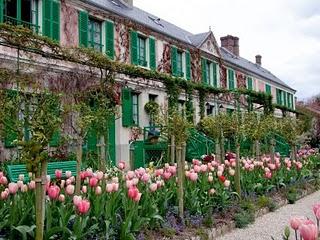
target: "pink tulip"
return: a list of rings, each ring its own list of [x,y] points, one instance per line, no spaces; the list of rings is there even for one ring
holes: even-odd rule
[[[302,219],[304,218],[300,217],[292,217],[290,220],[290,225],[292,229],[296,231],[297,230],[298,230],[300,225],[302,224]]]
[[[225,180],[224,183],[224,185],[227,189],[230,185],[230,180]]]
[[[82,193],[86,194],[87,192],[87,187],[88,186],[84,185],[82,187]]]
[[[106,185],[106,192],[111,193],[113,192],[113,185],[110,183]]]
[[[90,207],[90,203],[89,201],[85,199],[86,200],[81,200],[76,206],[79,213],[80,214],[85,214],[89,211]]]
[[[118,165],[118,167],[120,170],[124,170],[126,166],[125,162],[122,160],[121,160]]]
[[[55,175],[56,179],[61,179],[62,177],[62,170],[57,170],[59,169],[55,170]]]
[[[89,169],[86,169],[85,174],[86,177],[92,177],[93,176],[93,172],[91,168],[87,168]]]
[[[129,188],[134,185],[132,180],[126,180],[126,187]]]
[[[60,185],[61,189],[63,189],[65,187],[66,183],[66,181],[65,180],[61,180]]]
[[[138,186],[139,180],[138,178],[137,178],[133,178],[132,180],[132,184],[136,186],[137,184]]]
[[[272,174],[269,170],[269,172],[265,172],[265,178],[270,179],[272,178]]]
[[[173,175],[175,175],[177,170],[176,166],[170,166],[169,168],[169,172]]]
[[[66,178],[70,178],[72,176],[72,172],[70,171],[66,171],[65,174]]]
[[[201,167],[201,172],[203,172],[203,173],[207,171],[208,167],[206,164],[202,164]]]
[[[75,190],[75,186],[71,184],[67,186],[65,190],[65,192],[69,195],[73,195]]]
[[[5,190],[1,192],[0,198],[3,200],[7,199],[9,195],[9,190]]]
[[[53,200],[57,199],[59,196],[60,192],[60,188],[56,185],[53,185],[49,187],[47,191],[48,193],[49,198]]]
[[[169,180],[171,176],[171,173],[167,171],[165,171],[163,175],[163,177],[165,180]]]
[[[144,173],[141,178],[141,180],[145,183],[147,183],[150,179],[150,175],[146,173]]]
[[[96,174],[96,176],[98,180],[102,180],[104,176],[104,173],[102,171],[98,171]]]
[[[34,182],[33,180],[29,182],[28,185],[29,189],[33,190],[34,188],[35,190],[36,185],[35,180]]]
[[[0,177],[1,179],[4,175],[4,174],[1,170],[0,172]]]
[[[141,197],[141,193],[139,191],[137,187],[134,186],[129,189],[128,190],[128,197],[132,199],[133,201],[137,202],[139,201]]]
[[[195,172],[190,172],[189,177],[191,181],[197,181],[198,178],[198,174]]]
[[[17,190],[18,192],[19,187],[17,183],[15,183],[11,182],[11,184],[10,182],[8,186],[9,192],[9,193],[13,195],[16,194]]]
[[[97,186],[95,189],[95,194],[97,195],[101,195],[102,194],[102,190],[100,186]]]
[[[223,175],[223,172],[222,171],[218,171],[217,174],[218,178],[219,177]]]
[[[137,195],[133,200],[133,201],[138,202],[140,201],[142,194],[143,193],[138,193]]]
[[[316,240],[318,235],[318,233],[317,226],[314,224],[301,224],[299,228],[299,230],[300,234],[303,239],[304,240]]]
[[[196,173],[199,173],[201,171],[201,167],[198,165],[194,165],[194,168],[193,168]]]
[[[75,195],[73,198],[73,203],[76,207],[80,202],[81,200],[82,202],[82,197],[80,196]]]
[[[195,159],[192,160],[193,165],[200,165],[201,163],[199,160]]]
[[[320,208],[320,203],[317,203],[313,205],[313,210],[315,216],[317,212]]]
[[[114,183],[112,183],[113,191],[113,192],[117,192],[119,189],[119,183],[112,182]]]
[[[99,180],[95,177],[91,177],[89,181],[90,188],[91,186],[93,188],[97,186]]]
[[[127,173],[127,177],[129,180],[134,178],[135,177],[135,173],[132,171],[128,171]]]
[[[58,198],[58,199],[60,202],[64,202],[65,200],[65,195],[61,194],[60,194]]]
[[[6,177],[4,176],[3,175],[0,179],[0,184],[5,185],[9,184],[8,183],[8,181]]]
[[[155,171],[155,175],[158,176],[162,176],[164,172],[164,170],[162,169],[156,169]]]
[[[23,181],[19,180],[20,181],[17,181],[18,188],[21,189],[24,184],[23,185]]]
[[[151,183],[149,187],[149,188],[151,192],[155,192],[157,189],[157,184],[155,183]]]
[[[65,185],[69,185],[72,184],[72,180],[70,178],[65,181]]]

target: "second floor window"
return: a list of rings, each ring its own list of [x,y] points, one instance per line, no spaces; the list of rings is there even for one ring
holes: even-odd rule
[[[218,67],[217,63],[211,61],[203,58],[201,59],[202,71],[202,81],[203,83],[214,87],[218,87]]]
[[[142,66],[147,67],[146,54],[146,38],[140,35],[138,37],[138,57],[139,65]]]
[[[3,22],[15,25],[21,25],[25,27],[29,28],[36,32],[40,31],[39,30],[38,21],[38,1],[36,0],[4,0],[3,3],[0,0],[0,5],[3,4],[3,6],[0,6],[0,9],[3,9],[3,11],[0,15],[0,17],[3,13]]]
[[[190,80],[191,78],[191,55],[189,51],[185,51],[178,49],[174,46],[172,46],[171,49],[171,73],[173,76],[178,77],[185,78],[186,80]]]
[[[249,90],[253,90],[253,81],[252,77],[247,77],[247,89]]]
[[[102,31],[101,22],[95,19],[91,18],[89,18],[88,27],[88,46],[96,50],[101,52],[102,50]]]
[[[235,89],[236,86],[235,81],[235,75],[234,70],[230,69],[228,69],[228,89],[231,90]]]
[[[183,55],[182,51],[177,51],[177,75],[180,77],[184,77],[183,64]]]

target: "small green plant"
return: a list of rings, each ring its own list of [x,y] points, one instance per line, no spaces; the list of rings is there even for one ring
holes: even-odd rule
[[[296,202],[297,198],[297,192],[296,188],[293,187],[291,188],[287,191],[286,196],[287,199],[289,204],[294,204]]]
[[[254,212],[241,210],[239,213],[235,214],[234,220],[237,228],[244,228],[248,226],[250,224],[254,222],[255,218]]]
[[[271,201],[271,199],[265,196],[260,196],[257,201],[257,206],[260,208],[264,208],[268,207],[268,206]]]
[[[153,101],[149,101],[149,102],[145,104],[144,108],[147,114],[151,116],[155,116],[159,114],[159,104],[157,102]]]
[[[245,211],[252,212],[254,212],[256,210],[255,207],[254,203],[253,202],[249,200],[245,200],[244,202],[243,200],[240,204],[241,209]]]
[[[203,222],[204,226],[209,228],[213,226],[214,222],[213,216],[211,214],[207,214],[204,219]]]

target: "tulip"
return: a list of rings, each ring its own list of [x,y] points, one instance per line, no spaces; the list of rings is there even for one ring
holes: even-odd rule
[[[71,184],[67,186],[65,190],[65,192],[69,195],[73,195],[75,190],[75,186]]]
[[[9,193],[13,195],[16,194],[17,190],[18,192],[19,187],[17,183],[15,183],[11,182],[11,184],[10,182],[8,186],[9,192]]]
[[[296,231],[297,230],[298,230],[300,225],[302,224],[303,218],[301,217],[292,217],[290,220],[290,225],[292,229]]]
[[[69,185],[72,184],[72,180],[70,178],[65,181],[65,185]]]
[[[318,235],[318,230],[316,225],[311,223],[312,224],[301,224],[299,228],[299,230],[300,234],[303,239],[304,240],[316,240]]]
[[[92,188],[97,186],[98,182],[98,179],[95,177],[91,177],[89,181],[90,188],[91,186]]]
[[[129,180],[134,178],[135,177],[135,173],[132,171],[128,171],[127,173],[127,177]]]
[[[73,203],[76,207],[80,202],[81,200],[82,202],[82,197],[80,196],[75,195],[73,198]]]
[[[194,168],[193,168],[196,173],[199,173],[201,171],[201,167],[198,165],[194,165]]]
[[[106,185],[106,192],[111,193],[113,192],[113,185],[109,183],[109,184]]]
[[[127,180],[126,183],[126,187],[129,188],[134,185],[132,180]]]
[[[133,185],[136,185],[134,186],[138,185],[139,179],[137,178],[133,178],[132,181]]]
[[[92,177],[93,173],[93,170],[91,168],[87,168],[85,172],[85,176],[88,177]]]
[[[190,180],[194,182],[197,181],[198,177],[198,176],[197,172],[190,172],[189,176]]]
[[[96,176],[98,180],[102,180],[104,177],[104,173],[102,171],[98,171],[96,174]]]
[[[201,166],[201,172],[203,172],[203,173],[207,171],[208,167],[207,165],[203,164]]]
[[[9,190],[5,190],[1,192],[0,198],[3,200],[7,199],[9,195]]]
[[[171,173],[167,171],[165,171],[163,175],[163,177],[165,180],[169,180],[171,176]]]
[[[212,195],[216,193],[214,192],[216,192],[214,188],[213,188],[209,190],[209,194]]]
[[[99,186],[97,186],[95,190],[95,194],[97,195],[101,195],[102,191],[101,187]]]
[[[82,187],[82,193],[86,194],[87,192],[87,187],[88,186],[84,185]]]
[[[200,165],[201,162],[199,160],[195,159],[192,160],[193,165]]]
[[[270,179],[272,178],[272,174],[269,170],[269,172],[265,172],[265,178]]]
[[[1,170],[0,172],[0,177],[1,179],[4,175],[4,174]]]
[[[139,193],[139,191],[137,187],[133,186],[132,187],[128,189],[128,197],[132,199],[133,201],[137,202],[139,201],[141,197],[141,193]]]
[[[29,182],[28,185],[29,189],[33,190],[34,188],[35,190],[36,185],[35,180],[34,182],[33,180]]]
[[[229,174],[230,176],[234,176],[235,174],[235,170],[230,168],[229,170]]]
[[[21,191],[22,192],[24,193],[28,191],[28,187],[25,183],[23,186],[22,184]]]
[[[157,184],[155,183],[151,183],[149,187],[149,188],[151,192],[155,192],[157,189]]]
[[[208,182],[213,182],[213,177],[214,176],[210,175],[208,177]]]
[[[143,193],[138,193],[137,195],[133,200],[133,201],[138,202],[140,201],[142,194]]]
[[[222,171],[218,171],[217,174],[218,177],[221,177],[223,173]]]
[[[47,191],[48,193],[49,198],[53,200],[57,199],[59,196],[60,192],[60,188],[56,185],[53,185],[49,187]]]
[[[70,178],[72,176],[72,172],[70,171],[66,171],[65,174],[66,178]]]
[[[225,180],[224,183],[224,185],[227,189],[230,185],[230,180]]]
[[[221,181],[223,184],[226,180],[225,176],[221,175],[223,176],[219,176],[220,183]]]
[[[65,200],[65,195],[61,194],[60,194],[58,198],[58,199],[60,202],[64,202]]]
[[[156,169],[155,171],[155,175],[158,176],[162,176],[164,172],[164,170],[162,169]]]
[[[120,170],[124,170],[126,166],[125,162],[122,160],[121,160],[118,165],[118,167]]]
[[[24,184],[23,185],[23,181],[19,180],[20,181],[17,181],[18,188],[20,188],[21,189]]]
[[[4,176],[3,175],[0,179],[0,184],[5,185],[9,184],[8,183],[8,181],[6,177]]]
[[[85,199],[86,200],[80,200],[78,204],[76,206],[79,213],[80,214],[85,214],[89,211],[90,207],[90,203],[89,201]]]
[[[170,166],[169,168],[169,172],[173,175],[175,175],[177,170],[176,166]]]
[[[73,184],[75,181],[75,177],[73,176],[72,176],[67,179],[70,179]]]
[[[119,183],[114,183],[113,181],[112,185],[113,189],[113,192],[117,192],[119,189]]]
[[[62,177],[62,170],[55,170],[55,175],[56,179],[61,179]]]
[[[144,173],[141,178],[141,180],[145,183],[147,183],[150,179],[150,175],[146,173]]]
[[[19,180],[23,182],[24,180],[24,174],[19,174]]]

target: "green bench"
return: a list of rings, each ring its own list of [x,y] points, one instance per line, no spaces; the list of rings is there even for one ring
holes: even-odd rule
[[[75,161],[64,161],[62,162],[49,162],[48,164],[47,171],[47,175],[50,175],[51,179],[55,179],[55,171],[57,170],[61,170],[62,172],[63,177],[65,177],[65,172],[67,171],[71,171],[73,176],[76,176],[77,171],[76,170],[77,162]],[[24,176],[24,182],[28,182],[30,180],[29,177],[25,164],[20,164],[18,165],[7,165],[7,175],[10,181],[13,182],[17,182],[19,179],[19,175],[23,174]]]

